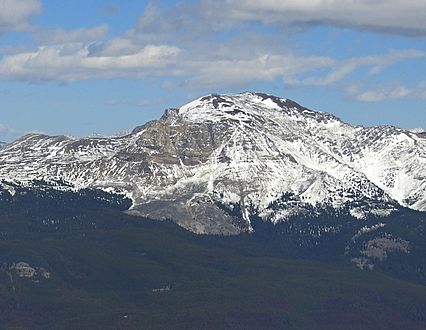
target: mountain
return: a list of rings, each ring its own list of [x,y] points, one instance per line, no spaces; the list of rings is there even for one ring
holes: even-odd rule
[[[6,144],[6,142],[0,141],[0,149],[4,147]]]
[[[124,194],[133,200],[128,212],[158,220],[171,219],[184,228],[197,233],[230,235],[253,231],[252,221],[256,218],[269,223],[278,224],[294,217],[319,215],[327,212],[359,219],[384,217],[405,208],[426,212],[426,135],[390,126],[366,127],[349,125],[331,114],[309,110],[293,101],[265,94],[248,92],[234,95],[212,94],[198,99],[178,109],[168,109],[161,118],[135,128],[130,134],[122,136],[78,138],[37,134],[29,134],[5,146],[0,152],[0,173],[3,189],[13,192],[16,186],[29,186],[41,181],[47,186],[60,190],[100,189]]]
[[[66,329],[169,328],[302,329],[424,329],[426,325],[426,290],[425,133],[387,126],[368,128],[350,125],[329,114],[312,111],[290,100],[259,93],[244,93],[235,95],[208,95],[177,109],[168,109],[162,118],[135,128],[129,135],[79,138],[30,134],[4,146],[0,151],[0,321],[3,328]]]

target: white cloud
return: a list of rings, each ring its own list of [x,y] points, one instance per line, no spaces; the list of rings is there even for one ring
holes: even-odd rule
[[[12,128],[4,124],[0,123],[0,142],[4,142],[9,141],[14,139],[18,133]]]
[[[82,28],[73,30],[55,29],[41,29],[36,32],[35,37],[38,44],[48,45],[63,44],[68,43],[81,42],[96,41],[104,38],[108,31],[108,25],[101,25],[96,27],[88,28]]]
[[[111,39],[104,42],[97,43],[90,46],[90,51],[98,56],[116,56],[127,55],[132,54],[136,52],[141,48],[141,44],[137,42],[137,41],[130,37],[125,36],[116,37]]]
[[[205,11],[214,17],[219,13],[235,20],[253,20],[268,23],[280,23],[288,25],[326,25],[349,28],[361,29],[406,35],[426,35],[426,1],[421,0],[296,0],[204,0]]]
[[[402,61],[426,56],[426,52],[417,50],[392,50],[384,54],[340,59],[329,56],[305,55],[290,38],[282,37],[278,43],[273,33],[265,33],[238,21],[240,29],[232,30],[235,26],[215,24],[211,21],[203,22],[201,9],[212,9],[214,5],[206,0],[200,7],[190,6],[158,7],[152,3],[148,4],[134,28],[113,38],[107,39],[108,26],[104,25],[73,30],[39,28],[34,31],[36,42],[41,45],[29,50],[21,49],[0,58],[0,80],[17,80],[34,82],[51,81],[65,82],[88,79],[161,77],[165,79],[164,86],[181,86],[194,89],[244,88],[252,82],[281,80],[288,85],[324,86],[335,85],[365,68],[370,75],[377,75],[390,66]],[[319,15],[334,3],[336,11],[343,10],[337,1],[329,0],[324,4],[322,0],[312,1],[240,1],[248,6],[242,8],[237,1],[230,0],[225,3],[217,1],[226,7],[215,13],[225,14],[226,9],[231,9],[230,15],[236,17],[257,7],[259,15],[275,8],[277,17],[270,20],[277,20],[288,5],[306,11],[318,11]],[[400,97],[397,90],[387,96],[370,95],[358,96],[366,100],[383,97]],[[345,1],[351,6],[364,6],[366,1]],[[383,0],[374,0],[377,6]],[[404,90],[398,92],[403,95]]]
[[[372,90],[364,91],[357,95],[356,99],[360,101],[367,102],[375,102],[379,101],[388,100],[399,99],[407,97],[411,92],[411,91],[403,86],[397,86],[393,87],[380,87]]]
[[[202,9],[197,2],[185,3],[180,3],[173,6],[159,6],[158,2],[150,1],[147,5],[144,11],[139,18],[134,30],[138,37],[148,41],[159,40],[168,41],[179,40],[179,42],[192,41],[196,38],[207,38],[212,32],[220,30],[225,30],[229,27],[222,24],[217,24],[217,18],[212,20],[207,20]]]
[[[426,80],[413,87],[406,87],[399,83],[386,84],[377,86],[367,86],[358,84],[354,84],[347,86],[345,90],[348,96],[356,100],[363,102],[376,102],[388,100],[409,99],[426,99]]]
[[[326,68],[333,64],[334,60],[327,57],[307,57],[290,55],[268,54],[264,54],[251,57],[228,57],[211,60],[207,58],[199,61],[188,61],[184,63],[185,71],[193,72],[191,76],[188,80],[185,85],[194,87],[199,86],[214,88],[219,87],[238,87],[244,84],[255,81],[271,81],[278,78],[288,82],[292,81],[301,74],[310,73]]]
[[[372,74],[376,74],[381,70],[400,61],[426,56],[425,52],[413,50],[403,50],[399,51],[392,51],[382,55],[357,57],[345,60],[340,60],[324,56],[302,56],[294,54],[259,54],[255,53],[250,55],[234,52],[222,53],[220,58],[208,57],[198,60],[191,59],[180,64],[185,72],[189,72],[193,75],[184,85],[213,87],[217,86],[226,87],[237,87],[253,81],[271,81],[275,79],[281,79],[286,85],[327,86],[338,83],[362,67],[371,68]],[[380,66],[380,70],[375,69]]]
[[[17,31],[27,29],[29,25],[28,21],[32,15],[37,14],[41,12],[41,1],[37,0],[0,0],[0,32],[13,31]]]
[[[393,50],[388,53],[383,55],[367,56],[356,57],[345,60],[335,61],[331,67],[329,72],[324,76],[319,77],[315,76],[306,78],[299,81],[294,81],[293,84],[313,85],[324,86],[330,85],[343,79],[359,68],[365,66],[370,68],[370,74],[377,74],[386,68],[401,61],[410,59],[426,57],[426,52],[417,50]]]
[[[48,46],[40,47],[37,51],[17,54],[4,57],[0,62],[0,77],[4,79],[34,81],[32,82],[53,80],[60,81],[70,81],[94,78],[129,77],[141,77],[150,74],[158,74],[169,65],[174,63],[175,58],[181,50],[176,47],[164,45],[147,45],[132,54],[115,56],[93,56],[89,50],[89,46],[79,43],[60,46]]]
[[[0,133],[3,134],[9,134],[15,132],[15,130],[10,127],[9,127],[6,125],[0,123]]]
[[[422,99],[426,99],[426,80],[419,82],[418,84],[414,90],[414,96],[417,98]]]
[[[88,79],[124,77],[122,78],[174,77],[175,82],[165,84],[171,86],[182,86],[192,88],[217,88],[240,87],[255,81],[271,81],[278,79],[289,85],[308,85],[325,86],[334,84],[346,78],[362,67],[370,68],[371,74],[377,74],[382,70],[400,61],[426,56],[425,52],[414,50],[391,51],[382,55],[356,57],[345,60],[340,60],[325,56],[310,56],[295,54],[285,50],[261,44],[251,46],[251,51],[247,53],[245,46],[254,40],[242,38],[238,47],[231,41],[214,46],[203,42],[195,42],[195,45],[187,44],[185,49],[169,44],[157,45],[144,44],[129,33],[103,42],[85,43],[80,42],[43,46],[35,50],[4,56],[0,61],[0,80],[20,80],[36,82],[45,81],[71,81]]]
[[[152,104],[155,101],[151,100],[135,100],[128,98],[119,98],[117,99],[111,99],[106,102],[106,105],[111,106],[129,106],[141,108],[145,107]]]

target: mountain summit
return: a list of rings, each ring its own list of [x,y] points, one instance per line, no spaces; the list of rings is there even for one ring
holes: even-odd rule
[[[160,119],[135,128],[131,134],[125,136],[78,138],[32,134],[24,136],[0,150],[0,178],[6,188],[12,184],[30,185],[33,180],[43,180],[58,189],[96,188],[124,193],[134,200],[130,212],[156,219],[171,219],[180,225],[196,233],[233,234],[252,230],[251,219],[255,216],[263,220],[278,223],[294,216],[319,213],[324,210],[348,214],[358,219],[388,215],[402,207],[426,211],[426,140],[425,135],[390,126],[371,127],[353,126],[343,122],[331,114],[312,111],[290,100],[261,93],[247,92],[233,95],[210,94],[177,109],[168,109]]]

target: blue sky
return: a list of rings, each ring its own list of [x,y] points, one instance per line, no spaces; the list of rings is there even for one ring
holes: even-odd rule
[[[261,91],[292,99],[314,110],[330,112],[348,122],[367,126],[389,124],[409,129],[426,127],[426,2],[414,0],[280,0],[263,0],[119,1],[0,0],[0,140],[10,141],[27,132],[40,132],[81,136],[96,134],[108,135],[129,130],[147,121],[161,116],[165,108],[178,107],[200,96],[213,92],[232,93],[250,90]]]

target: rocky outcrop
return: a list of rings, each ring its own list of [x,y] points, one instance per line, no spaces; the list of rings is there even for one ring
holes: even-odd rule
[[[34,267],[30,265],[30,264],[26,262],[21,261],[16,263],[15,263],[10,266],[10,271],[15,275],[21,278],[28,278],[34,280],[38,280],[43,279],[45,280],[50,279],[51,275],[49,271],[42,267]]]
[[[355,265],[361,269],[365,269],[372,270],[376,262],[382,263],[386,261],[390,253],[401,253],[406,254],[410,253],[410,243],[407,241],[400,238],[395,238],[388,234],[381,237],[377,237],[366,242],[363,249],[360,252],[361,256],[351,260]]]

